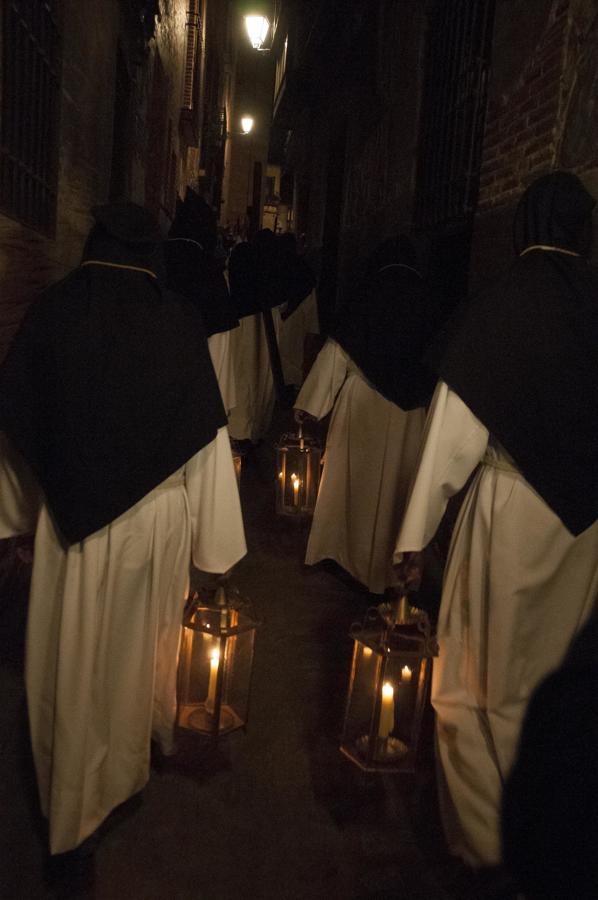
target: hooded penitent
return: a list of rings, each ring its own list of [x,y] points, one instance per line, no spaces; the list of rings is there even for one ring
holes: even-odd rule
[[[134,204],[122,203],[94,209],[95,224],[86,243],[82,265],[57,284],[49,288],[32,304],[0,370],[0,424],[36,474],[58,528],[69,544],[83,539],[120,516],[212,440],[226,421],[200,315],[192,303],[166,289],[162,283],[160,234],[151,214]]]
[[[177,202],[177,211],[164,248],[169,286],[195,303],[200,310],[208,336],[230,330],[238,325],[238,318],[224,277],[222,261],[216,258],[217,234],[216,218],[214,212],[204,200],[188,187],[184,202]]]
[[[438,322],[438,312],[419,269],[414,247],[408,237],[400,236],[385,241],[377,247],[368,262],[365,275],[353,297],[342,312],[332,334],[371,383],[383,396],[406,411],[426,405],[431,396],[435,381],[433,374],[422,364],[422,356]]]
[[[452,325],[449,339],[430,355],[430,363],[442,379],[457,393],[509,453],[528,481],[573,534],[579,534],[598,518],[598,272],[585,258],[589,245],[594,201],[576,176],[556,171],[535,181],[522,196],[515,217],[514,236],[517,259],[500,282],[470,299]]]

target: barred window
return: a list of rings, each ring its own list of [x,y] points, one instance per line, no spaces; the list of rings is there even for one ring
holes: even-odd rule
[[[421,229],[445,225],[469,218],[475,210],[477,199],[494,14],[494,0],[439,0],[432,9],[427,37],[426,72],[420,132],[415,213],[415,225]]]
[[[53,234],[55,225],[57,179],[60,43],[54,0],[2,0],[2,74],[0,126],[0,211],[45,234]]]

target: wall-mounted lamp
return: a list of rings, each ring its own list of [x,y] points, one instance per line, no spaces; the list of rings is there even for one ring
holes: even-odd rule
[[[241,124],[242,134],[249,134],[253,127],[254,123],[254,119],[250,116],[245,116],[241,118]]]
[[[257,50],[261,49],[267,37],[270,25],[269,19],[261,15],[249,15],[244,18],[249,38],[253,48]]]

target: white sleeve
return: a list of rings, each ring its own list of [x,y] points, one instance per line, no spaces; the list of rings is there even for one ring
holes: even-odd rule
[[[192,562],[199,570],[212,573],[224,573],[243,557],[247,551],[240,501],[227,427],[219,428],[216,438],[196,454],[185,466],[185,479],[192,524]]]
[[[333,340],[329,338],[318,355],[303,385],[293,407],[307,412],[316,418],[321,419],[331,411],[338,393],[344,382],[349,370],[349,358],[342,348]]]
[[[403,552],[422,550],[431,540],[436,532],[446,508],[449,498],[459,491],[482,458],[486,449],[489,435],[486,429],[457,395],[444,382],[439,382],[430,406],[422,439],[419,462],[411,488],[408,503],[396,544],[393,562],[399,563]]]
[[[208,339],[208,346],[226,413],[229,415],[230,411],[236,404],[236,382],[234,361],[231,343],[231,330],[211,335]]]
[[[24,459],[15,451],[4,433],[0,432],[0,539],[35,532],[41,503],[41,492],[34,476]]]

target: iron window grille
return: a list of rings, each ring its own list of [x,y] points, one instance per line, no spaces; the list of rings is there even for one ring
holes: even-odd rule
[[[0,211],[43,234],[53,235],[55,227],[57,189],[59,86],[61,55],[60,37],[57,22],[55,0],[4,0],[2,7],[2,74],[0,126]]]
[[[183,101],[183,108],[190,110],[197,105],[196,88],[196,69],[200,29],[200,16],[198,6],[198,0],[189,0],[187,12],[186,30],[187,34],[184,76]]]
[[[494,0],[442,0],[436,3],[430,16],[427,39],[425,81],[422,107],[416,188],[415,225],[419,228],[437,227],[468,219],[474,213],[477,201],[494,16]]]

